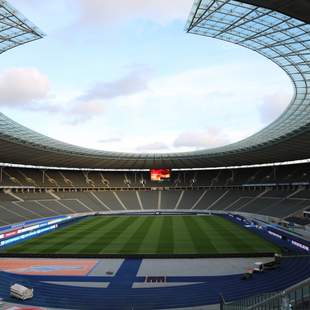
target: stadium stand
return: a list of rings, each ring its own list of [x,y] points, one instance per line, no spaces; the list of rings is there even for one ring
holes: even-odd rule
[[[288,217],[284,219],[286,221],[290,223],[292,223],[302,226],[308,225],[310,224],[310,220],[309,218],[305,218],[294,216],[290,217]]]
[[[181,191],[174,190],[171,190],[167,191],[162,191],[161,196],[161,209],[165,210],[166,209],[175,209],[177,203],[180,197],[181,193]]]
[[[125,205],[126,209],[131,210],[137,210],[141,209],[141,206],[138,197],[138,192],[136,191],[119,191],[118,193],[117,191],[117,195],[120,200]]]
[[[41,218],[47,218],[68,214],[80,214],[119,213],[130,211],[153,211],[157,214],[161,211],[194,211],[198,213],[205,211],[221,212],[222,217],[232,217],[237,224],[245,213],[270,217],[272,223],[308,225],[310,208],[310,164],[306,163],[220,169],[216,167],[271,163],[287,160],[310,159],[309,144],[310,129],[309,108],[309,22],[309,7],[304,0],[287,1],[283,6],[278,1],[232,0],[195,1],[187,26],[187,32],[216,38],[232,42],[254,50],[270,59],[287,72],[295,87],[295,95],[290,105],[282,115],[263,130],[242,141],[216,149],[178,154],[135,154],[117,153],[86,149],[56,141],[21,126],[0,113],[0,162],[36,166],[70,167],[75,169],[31,168],[12,166],[0,167],[0,226]],[[137,275],[142,259],[125,259],[114,277],[91,277],[98,281],[108,280],[110,284],[106,291],[93,287],[55,285],[47,276],[37,277],[0,271],[0,296],[6,296],[9,285],[18,281],[24,282],[42,293],[34,296],[33,305],[63,308],[67,307],[101,309],[103,303],[112,309],[119,309],[132,304],[142,308],[150,302],[159,307],[182,307],[218,303],[221,296],[229,301],[276,290],[283,290],[310,275],[309,257],[284,257],[280,264],[264,264],[264,268],[272,270],[251,276],[251,281],[240,281],[240,275],[189,277],[153,276],[145,279]],[[1,23],[9,22],[11,26],[0,42],[0,53],[19,45],[42,38],[44,34],[4,1],[0,1]],[[167,288],[145,289],[133,294],[133,282],[192,282],[191,285]],[[180,168],[189,170],[172,170],[171,178],[163,182],[151,181],[148,171],[130,169],[149,169],[162,166],[173,169]],[[52,279],[61,284],[74,279],[68,276],[56,276]],[[162,226],[172,231],[171,218],[167,217]],[[111,235],[118,229],[126,229],[127,225],[119,224],[110,231]],[[254,221],[243,224],[259,230],[260,226]],[[294,240],[303,251],[307,245]],[[270,231],[258,232],[272,238]],[[90,168],[105,168],[110,170],[90,170]],[[208,170],[198,170],[198,168],[215,167]],[[140,228],[134,234],[135,240],[139,234]],[[81,277],[81,282],[88,282],[87,278]],[[122,168],[130,170],[111,170]],[[7,31],[5,26],[0,32]]]
[[[123,172],[87,171],[50,170],[11,168],[2,168],[2,177],[0,188],[0,205],[4,208],[11,206],[2,222],[9,223],[14,223],[21,220],[52,216],[56,214],[103,212],[131,210],[204,210],[253,213],[280,218],[296,215],[309,207],[310,203],[310,193],[308,179],[301,182],[296,182],[292,175],[300,176],[302,170],[306,172],[308,165],[303,164],[288,166],[235,169],[195,171],[174,171],[172,180],[157,183],[150,181],[148,172]],[[143,183],[141,178],[149,181]],[[286,182],[293,179],[294,182]],[[272,181],[270,176],[272,171]]]
[[[125,173],[120,171],[109,172],[103,171],[56,170],[50,169],[18,168],[1,167],[0,187],[8,186],[49,187],[79,187],[126,188],[143,188],[164,186],[173,187],[191,187],[204,186],[223,187],[243,185],[277,185],[278,187],[292,185],[303,185],[309,187],[310,175],[307,171],[309,170],[309,164],[296,164],[294,165],[285,165],[269,167],[238,168],[230,169],[172,171],[171,179],[162,183],[151,181],[147,171],[129,171]]]
[[[194,190],[190,191],[183,191],[181,194],[182,196],[177,206],[175,206],[179,209],[192,209],[194,205],[201,196],[203,193],[203,191],[199,190],[197,191]]]
[[[119,200],[118,201],[115,195],[115,192],[111,191],[107,191],[101,192],[99,191],[94,193],[99,200],[105,205],[106,205],[109,210],[112,211],[117,211],[124,210],[124,208],[121,204]]]
[[[149,210],[147,209],[153,210],[158,209],[159,199],[158,191],[142,191],[139,193],[142,205],[142,208],[145,210]]]

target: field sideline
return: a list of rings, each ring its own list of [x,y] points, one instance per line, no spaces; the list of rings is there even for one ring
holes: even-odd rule
[[[104,216],[90,217],[82,221],[25,242],[8,248],[5,253],[42,254],[79,254],[83,255],[92,254],[159,254],[163,255],[176,254],[204,255],[221,254],[264,253],[280,252],[279,248],[240,226],[230,222],[219,216],[179,216]]]

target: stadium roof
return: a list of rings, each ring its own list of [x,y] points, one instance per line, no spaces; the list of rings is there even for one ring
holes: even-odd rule
[[[292,17],[299,19],[309,24],[310,22],[310,4],[309,0],[253,0],[240,0],[240,2],[242,2],[262,7],[271,9]]]
[[[0,53],[2,53],[17,46],[39,39],[43,37],[44,35],[39,29],[5,1],[4,0],[0,0]]]
[[[96,168],[118,168],[139,169],[160,167],[175,168],[187,168],[232,166],[278,162],[310,158],[310,36],[309,1],[301,0],[266,1],[244,0],[237,1],[229,0],[195,0],[187,25],[187,32],[231,42],[245,47],[255,51],[266,57],[278,65],[288,74],[295,88],[295,94],[290,104],[283,114],[267,127],[255,134],[239,142],[213,149],[182,153],[150,154],[140,154],[109,152],[88,149],[60,142],[40,134],[22,126],[0,113],[0,162],[46,166]],[[41,32],[4,1],[0,1],[1,12],[9,12],[4,14],[1,22],[5,24],[14,21],[0,44],[0,49],[4,51],[15,46],[43,37]],[[21,32],[18,42],[16,38],[16,32]]]
[[[309,0],[240,0],[240,2],[271,9],[279,12],[289,16],[303,21],[307,23],[310,23],[310,4]]]

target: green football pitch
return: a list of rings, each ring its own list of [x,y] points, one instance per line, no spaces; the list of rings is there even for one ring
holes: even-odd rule
[[[119,254],[125,255],[130,254],[191,254],[203,255],[226,254],[259,253],[272,253],[281,251],[276,246],[242,227],[219,216],[95,216],[59,229],[55,231],[24,242],[7,249],[6,253],[43,254]]]

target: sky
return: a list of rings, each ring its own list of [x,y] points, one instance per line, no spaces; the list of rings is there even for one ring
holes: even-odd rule
[[[186,33],[185,24],[194,0],[55,0],[51,1],[33,0],[9,0],[11,4],[42,30],[47,35],[42,39],[16,48],[1,55],[0,68],[0,111],[22,124],[41,133],[62,141],[86,147],[111,151],[130,152],[181,152],[211,148],[238,141],[258,131],[278,117],[288,104],[293,93],[291,82],[284,72],[270,61],[252,51],[221,41]]]

